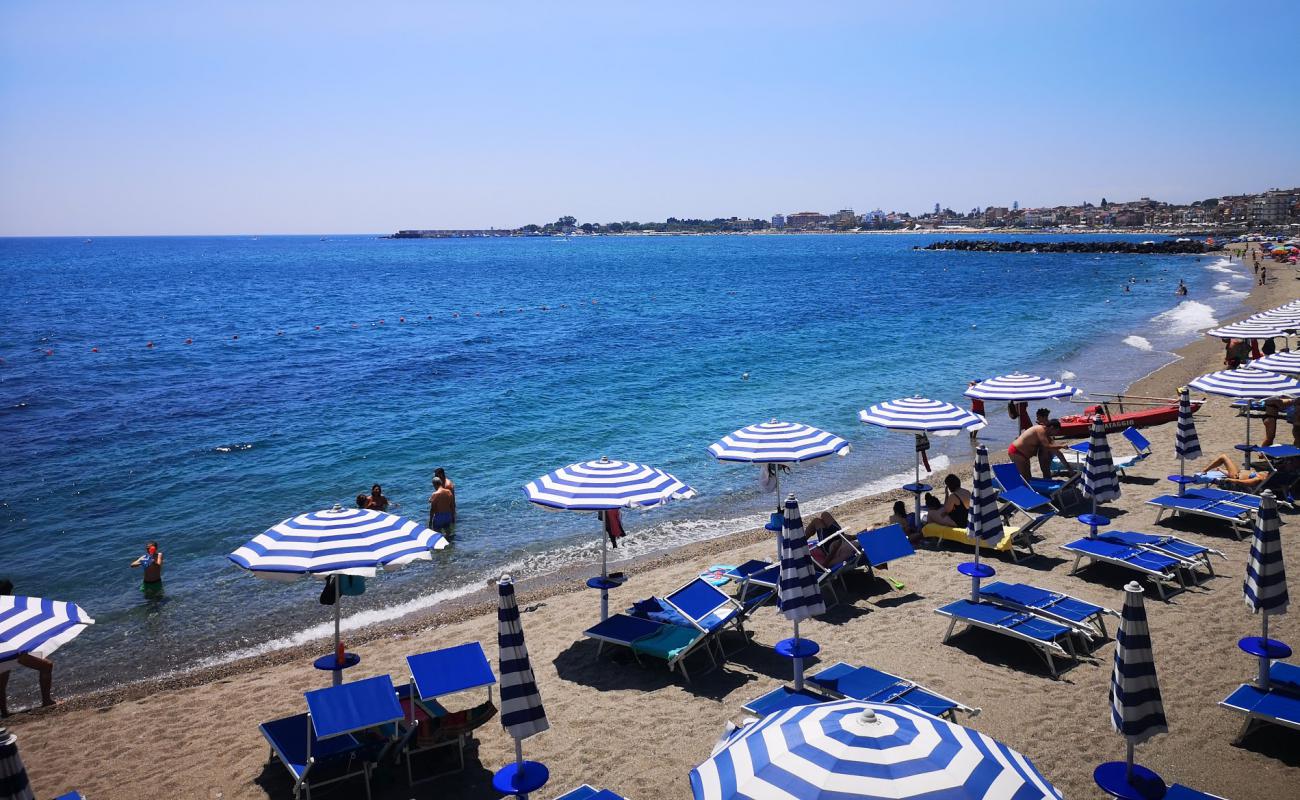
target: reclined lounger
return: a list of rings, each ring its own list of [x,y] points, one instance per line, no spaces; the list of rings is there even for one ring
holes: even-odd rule
[[[809,683],[836,699],[847,698],[869,702],[906,705],[932,715],[955,721],[957,710],[975,716],[979,711],[942,695],[916,683],[885,672],[868,667],[856,667],[843,662],[838,662],[808,677]]]
[[[958,621],[1020,640],[1034,647],[1045,660],[1053,677],[1059,676],[1052,655],[1074,658],[1073,647],[1069,638],[1074,629],[1055,622],[1024,612],[989,603],[974,603],[968,600],[960,600],[936,609],[936,613],[952,618],[943,640],[945,644],[950,639]]]
[[[1075,554],[1076,558],[1070,574],[1077,574],[1082,559],[1086,557],[1092,562],[1102,562],[1134,571],[1151,580],[1160,598],[1165,599],[1165,586],[1171,584],[1181,588],[1187,588],[1181,573],[1182,562],[1177,559],[1139,547],[1115,543],[1099,538],[1082,538],[1061,546],[1064,550]]]
[[[1201,516],[1229,523],[1235,537],[1239,539],[1250,530],[1253,524],[1252,515],[1256,509],[1231,502],[1197,497],[1190,492],[1181,497],[1176,495],[1164,495],[1148,500],[1146,504],[1155,505],[1160,509],[1156,519],[1157,524],[1161,521],[1165,514]]]
[[[1096,638],[1107,638],[1107,632],[1104,619],[1106,615],[1121,616],[1118,612],[1071,596],[1026,584],[999,581],[983,586],[980,591],[980,597],[1012,609],[1025,611],[1054,621],[1072,628],[1090,640]]]
[[[1240,742],[1260,723],[1271,723],[1300,730],[1300,666],[1275,660],[1269,667],[1270,688],[1266,691],[1253,683],[1241,685],[1221,702],[1220,706],[1246,715],[1246,721],[1236,741]]]
[[[986,543],[981,543],[982,547],[1009,554],[1013,561],[1019,561],[1020,557],[1014,546],[1022,546],[1029,551],[1029,555],[1035,555],[1033,544],[1034,533],[1057,513],[1049,512],[1031,518],[1030,522],[1023,526],[1014,526],[1004,525],[1004,537],[991,547]],[[921,532],[923,538],[932,538],[936,540],[936,545],[941,546],[942,542],[949,541],[974,547],[975,543],[969,536],[966,528],[954,528],[933,523],[926,523]]]

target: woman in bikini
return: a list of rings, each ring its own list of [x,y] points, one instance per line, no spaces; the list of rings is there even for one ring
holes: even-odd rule
[[[946,491],[945,503],[938,509],[931,510],[928,515],[928,522],[954,528],[966,528],[969,520],[969,512],[972,502],[970,492],[962,487],[959,476],[950,474],[943,479]]]

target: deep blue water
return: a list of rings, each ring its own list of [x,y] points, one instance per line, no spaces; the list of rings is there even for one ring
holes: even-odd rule
[[[957,401],[968,380],[1017,369],[1073,375],[1084,390],[1115,391],[1169,359],[1164,352],[1194,336],[1196,324],[1232,311],[1247,284],[1214,258],[919,252],[934,236],[739,236],[407,241],[348,237],[0,239],[0,487],[0,569],[23,593],[77,601],[99,622],[57,655],[63,692],[148,675],[297,636],[327,618],[312,583],[278,585],[257,580],[226,561],[227,552],[283,517],[350,501],[377,480],[402,511],[423,518],[432,468],[443,465],[457,483],[460,520],[456,544],[427,563],[373,582],[366,596],[346,605],[357,625],[462,592],[507,568],[525,576],[596,556],[596,522],[586,515],[544,513],[523,501],[521,484],[560,465],[603,455],[662,466],[701,490],[700,499],[627,517],[633,554],[752,525],[763,506],[749,469],[717,464],[706,455],[707,444],[740,426],[776,417],[827,427],[854,442],[849,458],[800,470],[786,483],[811,505],[893,485],[911,460],[910,440],[861,426],[855,413],[870,403],[916,393]],[[153,537],[166,553],[166,602],[143,602],[130,562]],[[1190,302],[1174,309],[1173,287],[1181,276],[1191,286]],[[960,455],[960,441],[938,446]]]

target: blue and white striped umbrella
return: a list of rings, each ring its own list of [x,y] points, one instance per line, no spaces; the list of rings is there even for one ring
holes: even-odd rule
[[[501,701],[501,722],[507,733],[515,740],[521,740],[550,729],[527,651],[512,579],[507,574],[498,583],[499,600],[498,617],[499,673]]]
[[[1175,443],[1175,452],[1179,460],[1181,477],[1186,476],[1186,462],[1190,459],[1196,459],[1201,457],[1202,453],[1195,425],[1188,387],[1179,387],[1179,404]],[[1184,484],[1179,482],[1179,495],[1183,494],[1185,490]]]
[[[785,502],[784,526],[780,544],[780,567],[778,579],[778,606],[783,615],[795,625],[795,638],[798,638],[798,622],[825,613],[826,608],[809,552],[806,536],[796,498],[792,493]]]
[[[1153,736],[1168,731],[1161,695],[1158,683],[1141,586],[1134,580],[1126,585],[1121,624],[1116,636],[1116,646],[1110,691],[1111,719],[1112,727],[1128,740],[1128,763],[1132,766],[1132,748]]]
[[[977,544],[976,556],[978,561],[978,542],[999,542],[1004,536],[1003,524],[997,502],[998,493],[995,487],[986,445],[978,445],[973,470],[972,506],[968,515],[967,533]]]
[[[524,485],[526,497],[537,505],[554,510],[600,511],[612,509],[650,507],[672,500],[688,499],[695,496],[695,490],[674,476],[657,468],[631,462],[623,462],[603,457],[599,460],[570,464]]]
[[[1076,388],[1052,379],[1016,372],[982,381],[967,389],[963,394],[968,397],[998,401],[1024,401],[1070,397],[1080,392]]]
[[[1279,373],[1295,374],[1300,372],[1300,352],[1292,351],[1284,351],[1271,354],[1251,362],[1250,368]]]
[[[255,537],[228,556],[231,561],[263,578],[286,581],[309,575],[320,576],[342,574],[372,577],[379,568],[390,571],[417,560],[431,560],[431,550],[445,548],[448,543],[444,536],[416,522],[395,515],[371,509],[344,508],[336,505],[332,509],[307,513],[283,521]]]
[[[1300,394],[1300,382],[1280,374],[1250,367],[1240,367],[1236,369],[1218,371],[1199,376],[1189,383],[1189,387],[1220,396],[1238,399],[1264,399],[1280,396]],[[1246,415],[1246,444],[1250,445],[1250,415]]]
[[[1268,640],[1268,618],[1272,615],[1284,614],[1288,611],[1289,599],[1280,534],[1280,523],[1275,498],[1271,490],[1265,490],[1261,496],[1261,505],[1257,518],[1243,589],[1246,603],[1253,613],[1262,614],[1262,638]],[[1266,688],[1268,671],[1266,663],[1261,663],[1260,677]]]
[[[885,705],[843,700],[783,710],[743,729],[689,775],[694,799],[699,800],[844,800],[851,798],[951,800],[1039,800],[1063,796],[1024,755],[980,732],[902,705]]]
[[[1217,338],[1257,339],[1269,338],[1286,335],[1287,328],[1293,327],[1283,322],[1267,320],[1244,320],[1235,323],[1207,330],[1205,335]]]
[[[95,622],[87,613],[74,603],[23,596],[0,595],[0,672],[9,669],[20,655],[28,654],[44,659]]]
[[[935,433],[940,435],[979,430],[987,424],[985,419],[971,411],[946,402],[914,396],[880,403],[859,412],[859,418],[861,422],[896,431]]]
[[[1300,311],[1282,308],[1276,308],[1253,315],[1245,320],[1245,322],[1276,326],[1286,331],[1293,331],[1300,328]]]
[[[1092,498],[1092,513],[1096,514],[1097,504],[1118,499],[1121,495],[1119,481],[1114,466],[1102,416],[1097,414],[1093,419],[1089,448],[1086,458],[1082,487],[1083,492]]]
[[[809,463],[835,455],[846,456],[852,447],[841,437],[808,425],[773,420],[741,428],[708,447],[710,454],[720,461],[767,464]]]

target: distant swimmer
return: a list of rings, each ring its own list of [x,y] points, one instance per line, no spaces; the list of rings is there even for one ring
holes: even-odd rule
[[[1186,296],[1188,293],[1188,289],[1183,280],[1180,279],[1178,286],[1175,292],[1176,296]]]
[[[1123,292],[1125,293],[1129,293],[1131,292],[1130,287],[1127,283],[1123,287]]]
[[[742,380],[749,380],[750,374],[749,372],[745,372],[741,375]]]
[[[385,511],[389,508],[390,502],[388,498],[383,495],[381,485],[376,483],[372,487],[371,493],[367,502],[367,508],[372,510]]]
[[[163,555],[156,541],[150,541],[146,546],[144,554],[138,557],[130,564],[130,568],[143,567],[142,581],[140,588],[146,598],[151,599],[161,597],[163,590],[162,572],[163,566]]]

